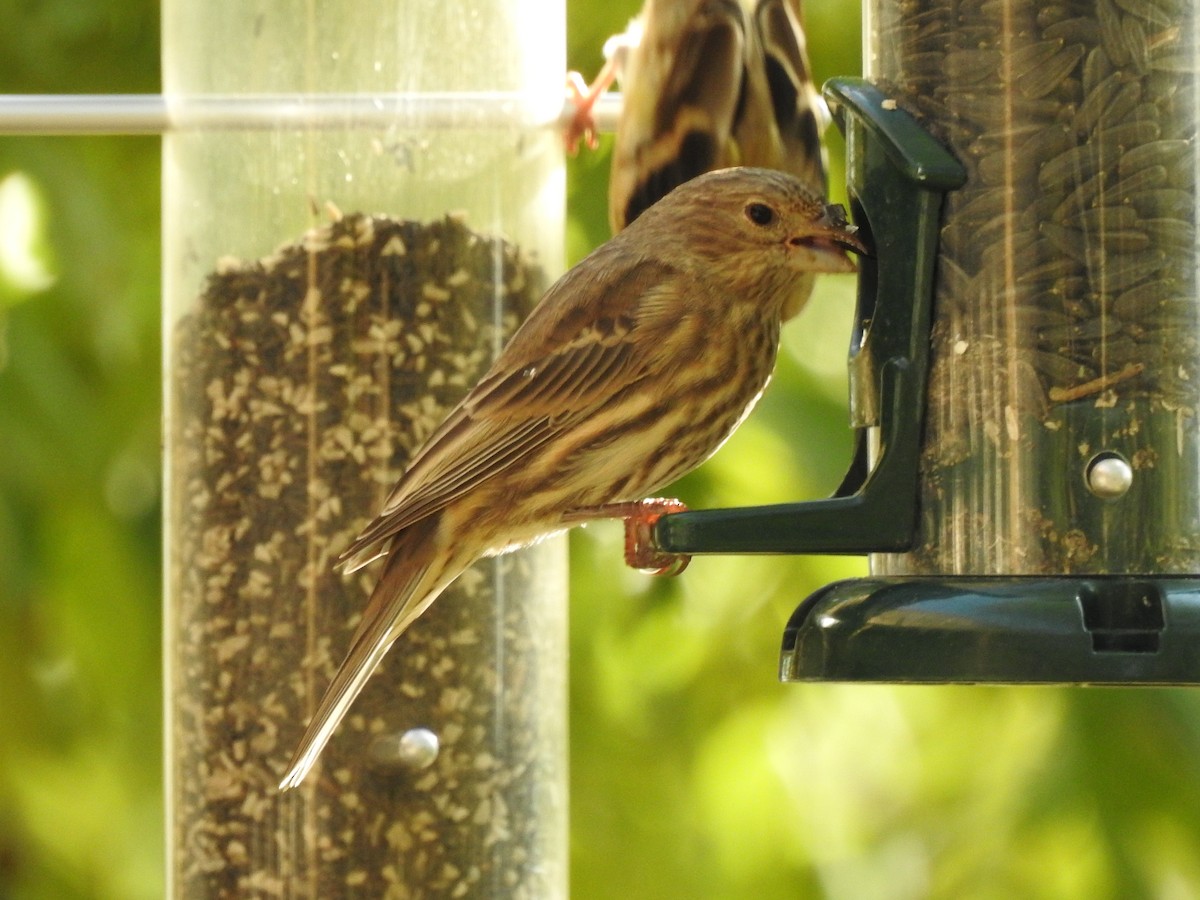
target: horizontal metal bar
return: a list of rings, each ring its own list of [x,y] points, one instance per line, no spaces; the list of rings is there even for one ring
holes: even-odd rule
[[[89,95],[0,95],[0,135],[92,135],[153,134],[192,129],[242,129],[396,127],[417,129],[562,128],[575,116],[576,107],[568,97],[557,116],[531,103],[527,94],[494,92],[478,93],[433,93],[349,94],[166,95],[139,94]],[[614,131],[622,100],[618,93],[601,96],[593,111],[598,131]]]

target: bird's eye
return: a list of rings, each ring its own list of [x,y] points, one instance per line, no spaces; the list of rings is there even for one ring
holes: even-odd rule
[[[754,224],[760,226],[769,226],[775,219],[776,215],[774,210],[766,204],[759,202],[752,202],[746,206],[744,211],[747,218]]]

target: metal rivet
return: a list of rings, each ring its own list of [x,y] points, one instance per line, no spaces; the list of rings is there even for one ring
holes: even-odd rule
[[[1105,451],[1095,455],[1087,465],[1085,473],[1085,482],[1088,489],[1097,497],[1107,500],[1115,500],[1124,495],[1132,485],[1133,473],[1131,465],[1121,454],[1111,451]]]
[[[426,728],[413,728],[404,732],[380,735],[373,740],[369,749],[370,756],[377,762],[389,765],[395,765],[414,770],[424,769],[433,764],[439,753],[440,746],[438,736],[432,731]]]

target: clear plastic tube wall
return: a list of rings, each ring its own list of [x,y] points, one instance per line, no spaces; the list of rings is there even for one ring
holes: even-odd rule
[[[866,73],[945,142],[969,170],[968,185],[948,198],[941,233],[930,389],[923,452],[918,546],[909,554],[873,557],[876,573],[960,574],[1171,573],[1200,571],[1200,446],[1197,439],[1200,378],[1197,302],[1197,76],[1200,54],[1196,6],[1179,0],[1071,0],[1051,5],[1024,0],[872,0],[867,4]]]
[[[168,0],[163,9],[164,87],[172,109],[212,96],[389,95],[390,124],[332,115],[323,100],[320,127],[293,116],[276,127],[201,127],[170,133],[164,145],[164,314],[167,496],[165,637],[169,877],[172,897],[553,896],[566,892],[565,561],[561,541],[475,566],[398,641],[301,788],[281,796],[276,787],[305,724],[345,650],[378,569],[344,577],[331,570],[338,554],[378,507],[409,456],[479,375],[561,265],[564,197],[561,139],[551,127],[562,107],[564,9],[556,0],[482,0],[467,7],[442,3],[296,3]],[[448,120],[431,94],[480,94]]]

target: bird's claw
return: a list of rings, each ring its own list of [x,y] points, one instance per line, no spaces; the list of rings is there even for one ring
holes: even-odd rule
[[[625,561],[630,567],[656,575],[674,576],[684,572],[691,560],[690,555],[669,553],[658,548],[653,536],[654,526],[663,515],[686,511],[686,505],[676,499],[662,498],[651,498],[631,505],[632,509],[624,516],[625,534]]]
[[[669,553],[658,548],[654,540],[654,526],[662,516],[688,510],[680,500],[665,498],[649,498],[638,501],[614,503],[572,510],[564,516],[564,521],[569,524],[604,518],[624,520],[625,532],[624,560],[630,567],[657,575],[678,575],[686,569],[691,559],[690,555]]]
[[[577,152],[581,140],[591,150],[596,149],[599,144],[593,112],[594,105],[602,91],[588,86],[580,73],[572,71],[566,75],[566,89],[568,102],[574,107],[574,113],[564,132],[564,142],[567,152],[573,155]]]

